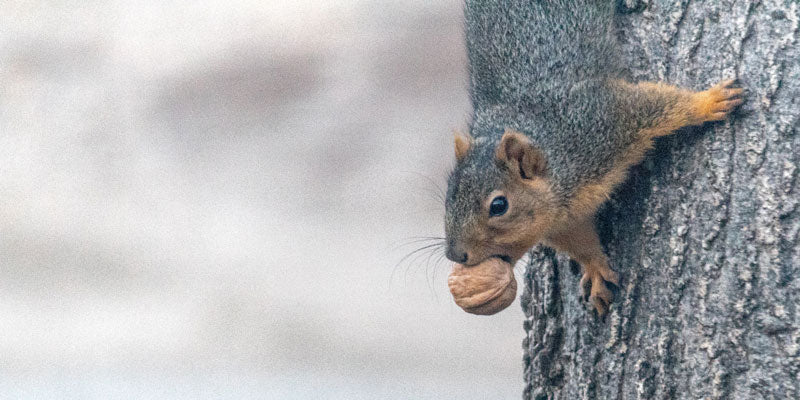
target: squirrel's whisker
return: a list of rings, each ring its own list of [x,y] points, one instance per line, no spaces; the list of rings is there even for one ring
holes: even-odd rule
[[[424,174],[418,172],[412,171],[403,171],[406,173],[414,174],[424,179],[434,187],[435,191],[429,188],[426,189],[434,198],[436,200],[443,205],[445,204],[445,192],[443,188],[436,181],[430,177]]]
[[[444,238],[434,237],[410,237],[397,242],[397,243],[392,246],[391,250],[395,251],[408,246],[415,245],[426,242],[428,243],[435,244],[439,242],[444,243]]]
[[[390,277],[390,282],[392,281],[395,273],[398,267],[402,266],[403,262],[409,261],[408,265],[406,269],[406,276],[407,278],[408,271],[412,263],[411,261],[414,261],[419,258],[421,252],[423,252],[428,249],[444,246],[442,242],[438,242],[431,244],[425,245],[414,250],[410,252],[403,256],[399,262],[395,264]]]

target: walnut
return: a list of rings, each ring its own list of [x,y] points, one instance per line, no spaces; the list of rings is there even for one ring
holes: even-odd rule
[[[508,307],[513,301],[516,295],[517,284],[514,275],[512,265],[496,257],[492,257],[474,266],[466,266],[456,263],[448,278],[448,285],[457,305],[469,313],[481,315],[489,315],[494,314]]]

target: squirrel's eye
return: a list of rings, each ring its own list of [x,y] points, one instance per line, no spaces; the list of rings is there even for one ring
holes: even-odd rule
[[[503,196],[498,196],[493,199],[490,205],[489,211],[491,216],[500,216],[506,213],[508,206],[508,200]]]

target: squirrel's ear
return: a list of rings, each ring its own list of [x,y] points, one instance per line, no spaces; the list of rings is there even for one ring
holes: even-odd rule
[[[463,160],[472,144],[472,139],[468,136],[455,130],[454,135],[455,152],[456,160],[460,162]]]
[[[525,135],[507,128],[496,151],[496,156],[498,160],[506,164],[513,171],[518,171],[520,175],[523,179],[531,179],[536,176],[540,176],[544,174],[546,169],[546,160],[544,154],[536,147],[531,142]]]

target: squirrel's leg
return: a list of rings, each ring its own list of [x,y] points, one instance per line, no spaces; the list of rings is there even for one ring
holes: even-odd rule
[[[642,138],[652,138],[671,134],[676,130],[686,126],[699,125],[709,121],[716,121],[725,119],[732,110],[743,102],[741,96],[744,90],[734,86],[735,80],[724,80],[716,85],[704,91],[696,92],[662,83],[644,82],[633,84],[620,81],[622,88],[626,95],[622,96],[624,102],[631,102],[627,106],[635,113],[640,113],[642,117],[634,119],[641,121],[648,121],[637,127]]]
[[[605,314],[613,297],[612,293],[607,287],[605,282],[610,282],[618,286],[619,282],[618,274],[609,268],[608,261],[596,232],[592,218],[588,218],[547,238],[545,244],[567,253],[573,259],[582,265],[584,272],[580,282],[580,289],[582,298],[586,299],[586,292],[587,286],[592,285],[589,294],[589,299],[596,309],[600,316]]]
[[[697,125],[710,121],[723,119],[738,105],[742,103],[742,89],[732,87],[734,80],[724,81],[705,91],[696,92],[661,83],[645,82],[634,84],[619,80],[612,82],[611,89],[616,92],[617,103],[615,109],[620,112],[618,123],[620,129],[634,136],[632,143],[614,162],[610,171],[598,180],[586,183],[576,191],[571,201],[569,212],[572,220],[582,220],[593,216],[601,204],[607,200],[614,187],[623,181],[630,166],[639,163],[650,148],[655,137],[667,135],[684,126]]]

